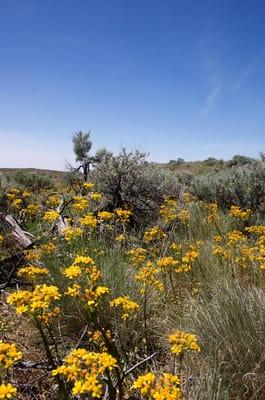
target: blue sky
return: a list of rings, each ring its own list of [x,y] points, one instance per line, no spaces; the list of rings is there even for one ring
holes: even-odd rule
[[[181,157],[187,160],[205,159],[210,156],[227,159],[236,154],[255,156],[265,149],[265,1],[207,0],[133,0],[0,0],[0,167],[37,167],[63,169],[65,160],[73,160],[71,138],[74,131],[91,129],[93,151],[104,146],[117,153],[123,146],[129,149],[139,149],[150,153],[150,159],[163,162]]]

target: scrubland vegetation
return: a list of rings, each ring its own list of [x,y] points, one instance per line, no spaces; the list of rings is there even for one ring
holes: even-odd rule
[[[117,157],[105,150],[88,159],[89,145],[82,156],[76,157],[81,166],[88,160],[90,165],[84,174],[74,170],[64,175],[52,177],[29,173],[11,173],[3,176],[1,186],[0,215],[0,279],[1,295],[0,366],[0,399],[117,399],[192,400],[265,399],[265,214],[265,166],[262,160],[228,164],[201,174],[172,169],[172,163],[167,168],[147,163],[143,154],[123,151]]]

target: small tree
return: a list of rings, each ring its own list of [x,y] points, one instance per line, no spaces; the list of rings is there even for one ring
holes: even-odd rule
[[[89,130],[86,134],[81,131],[80,131],[73,135],[72,141],[73,143],[73,150],[75,154],[76,158],[76,162],[80,163],[79,167],[76,169],[80,170],[81,169],[83,173],[84,180],[86,183],[90,169],[90,165],[94,160],[94,158],[88,155],[92,146],[92,143],[90,139],[90,132]]]

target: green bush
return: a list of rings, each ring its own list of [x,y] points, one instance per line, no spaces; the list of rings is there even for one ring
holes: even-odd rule
[[[178,179],[171,173],[162,170],[157,166],[147,163],[145,156],[137,151],[128,153],[123,149],[121,153],[117,156],[107,153],[97,165],[90,175],[90,179],[96,184],[96,188],[106,197],[106,209],[112,210],[115,208],[129,208],[133,213],[135,223],[140,225],[150,223],[157,215],[164,195],[179,196],[181,189],[181,185]]]
[[[191,188],[192,193],[198,197],[198,199],[208,202],[217,202],[218,205],[223,208],[227,208],[233,205],[238,205],[243,208],[249,208],[254,212],[258,211],[264,214],[265,188],[265,165],[261,162],[256,162],[254,163],[237,167],[235,166],[216,173],[195,177],[192,183]]]
[[[15,184],[20,186],[35,193],[39,193],[42,190],[46,190],[55,188],[54,187],[54,183],[52,179],[48,176],[43,174],[38,173],[21,171],[16,172],[10,176],[10,181],[13,181]]]

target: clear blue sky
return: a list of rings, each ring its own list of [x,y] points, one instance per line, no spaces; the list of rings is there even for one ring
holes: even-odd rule
[[[157,161],[165,161],[182,157],[187,160],[204,159],[210,156],[227,159],[236,153],[255,156],[265,148],[265,1],[223,0],[182,0],[0,0],[0,167],[41,167],[63,169],[65,159],[72,160],[71,136],[75,131],[92,129],[93,150],[104,146],[117,153],[123,145],[129,149],[139,149],[150,153],[150,159]]]

